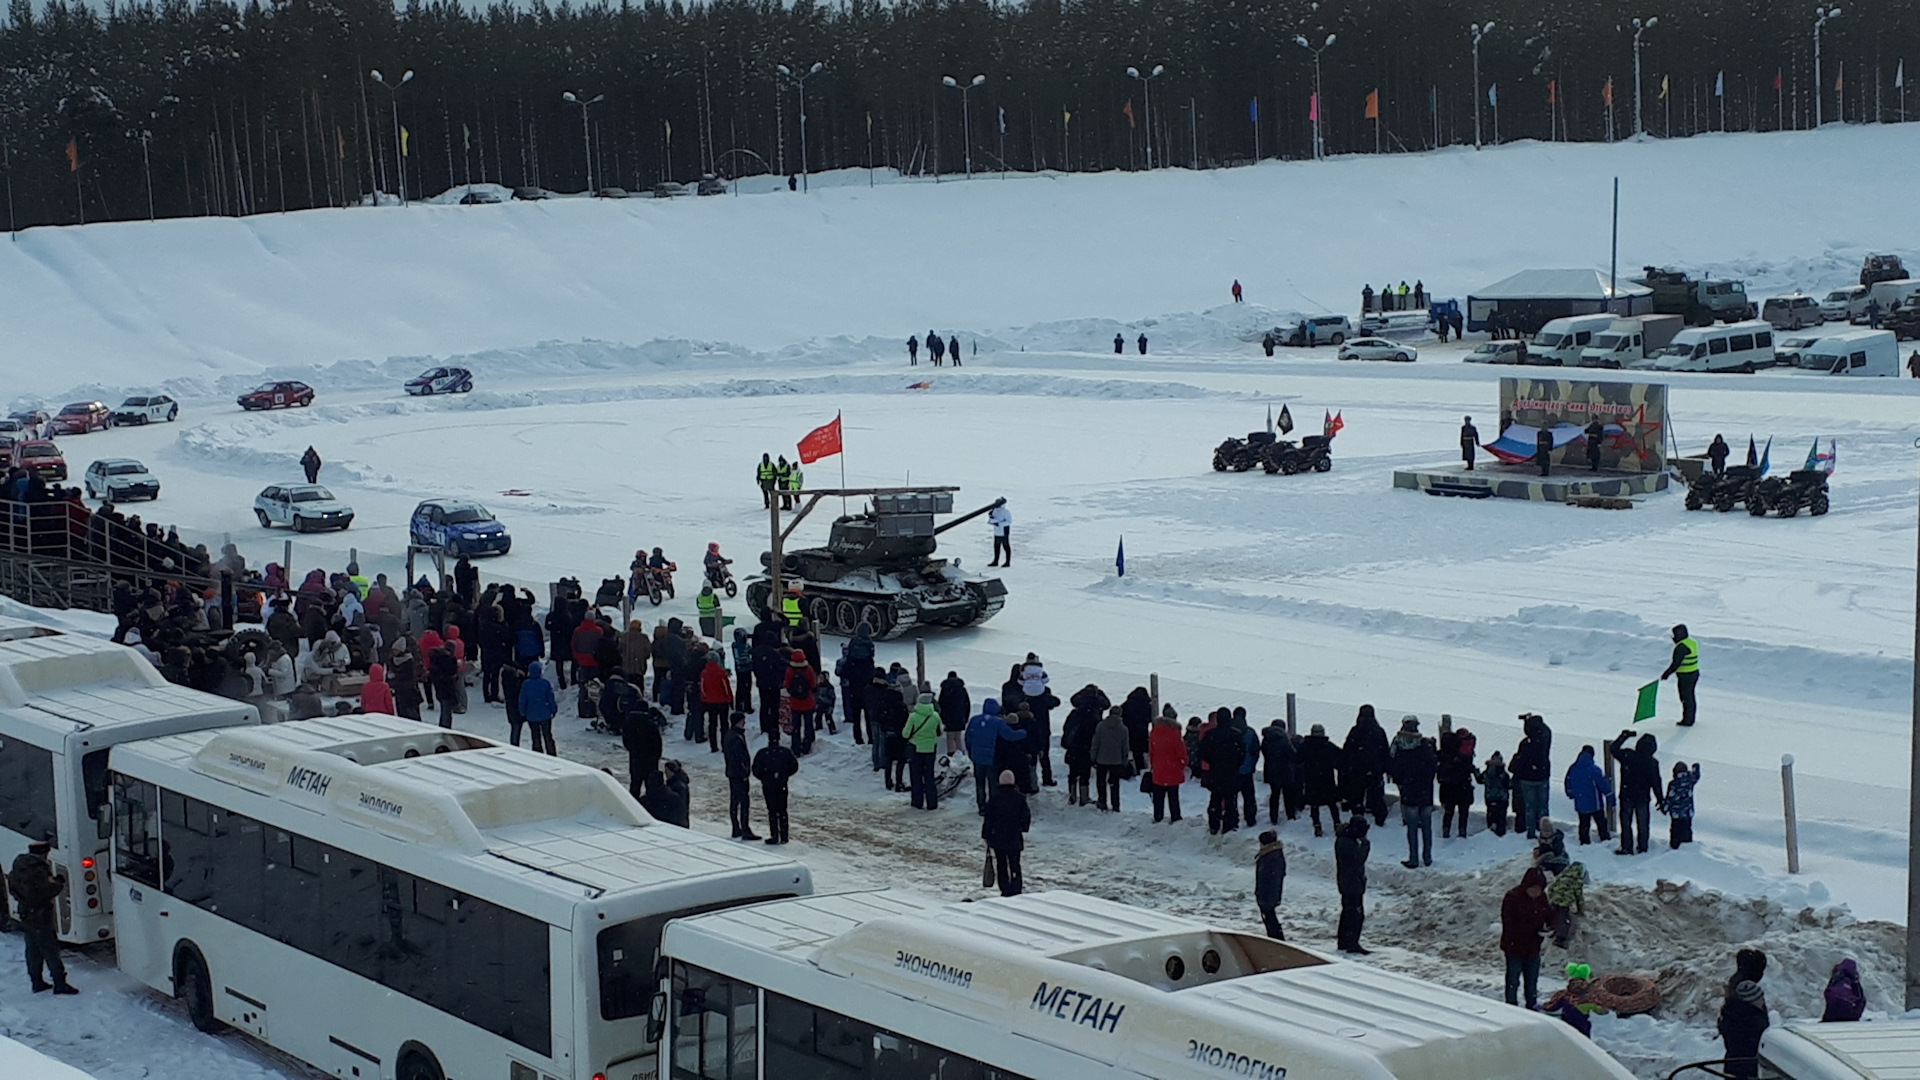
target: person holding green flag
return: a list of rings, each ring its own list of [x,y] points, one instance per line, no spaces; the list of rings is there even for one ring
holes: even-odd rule
[[[1699,676],[1699,644],[1690,634],[1685,624],[1675,624],[1671,631],[1674,646],[1669,666],[1661,675],[1662,682],[1671,676],[1677,676],[1677,685],[1683,713],[1679,726],[1694,726],[1697,710],[1695,692]]]

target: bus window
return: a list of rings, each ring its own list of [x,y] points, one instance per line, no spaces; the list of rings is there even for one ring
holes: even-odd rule
[[[640,917],[600,931],[596,937],[601,1015],[603,1020],[612,1021],[646,1016],[659,987],[654,975],[664,926],[670,921],[736,906],[784,898],[780,896],[763,896],[694,907]]]
[[[115,871],[131,881],[159,888],[160,843],[157,788],[153,784],[116,776],[114,785],[115,817]]]
[[[103,840],[108,839],[112,834],[112,823],[109,817],[102,814],[102,808],[108,801],[108,749],[100,749],[84,755],[82,759],[83,786],[87,815],[96,822],[97,838]]]
[[[672,1080],[758,1080],[757,1044],[758,1015],[757,992],[753,986],[682,964],[673,965],[673,1013]]]
[[[766,1076],[792,1080],[893,1080],[897,1077],[936,1077],[940,1080],[1026,1080],[1020,1075],[989,1066],[956,1052],[903,1036],[867,1023],[769,992],[766,996]],[[675,1070],[673,1080],[689,1080],[696,1075]]]
[[[1709,351],[1712,355],[1722,355],[1727,353],[1729,347],[1727,338],[1721,337],[1716,337],[1709,340],[1707,343]]]
[[[0,826],[35,840],[55,840],[57,833],[52,752],[15,738],[0,739]]]

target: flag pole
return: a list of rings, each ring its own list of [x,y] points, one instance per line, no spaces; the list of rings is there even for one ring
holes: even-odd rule
[[[839,428],[841,433],[841,451],[838,456],[840,457],[841,487],[844,492],[846,486],[846,472],[845,468],[846,456],[844,441],[844,426],[841,422],[842,415],[841,411],[836,410],[836,424]],[[846,496],[841,495],[843,517],[847,515]]]

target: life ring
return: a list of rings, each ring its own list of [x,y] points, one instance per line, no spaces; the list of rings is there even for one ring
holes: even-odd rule
[[[1651,978],[1635,975],[1616,974],[1598,977],[1590,982],[1585,998],[1619,1016],[1631,1016],[1650,1012],[1659,1005],[1658,987]]]

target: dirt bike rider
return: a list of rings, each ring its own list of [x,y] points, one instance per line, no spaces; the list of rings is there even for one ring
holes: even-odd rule
[[[645,590],[645,581],[647,566],[647,551],[643,548],[636,551],[629,568],[630,572],[627,600],[631,605]]]
[[[704,563],[707,582],[715,588],[721,588],[730,576],[726,568],[731,565],[733,560],[723,557],[720,551],[720,545],[716,542],[710,542],[704,557]]]
[[[654,547],[650,556],[647,561],[647,567],[650,573],[660,582],[663,587],[670,587],[672,573],[677,570],[677,565],[664,557],[661,547]]]

